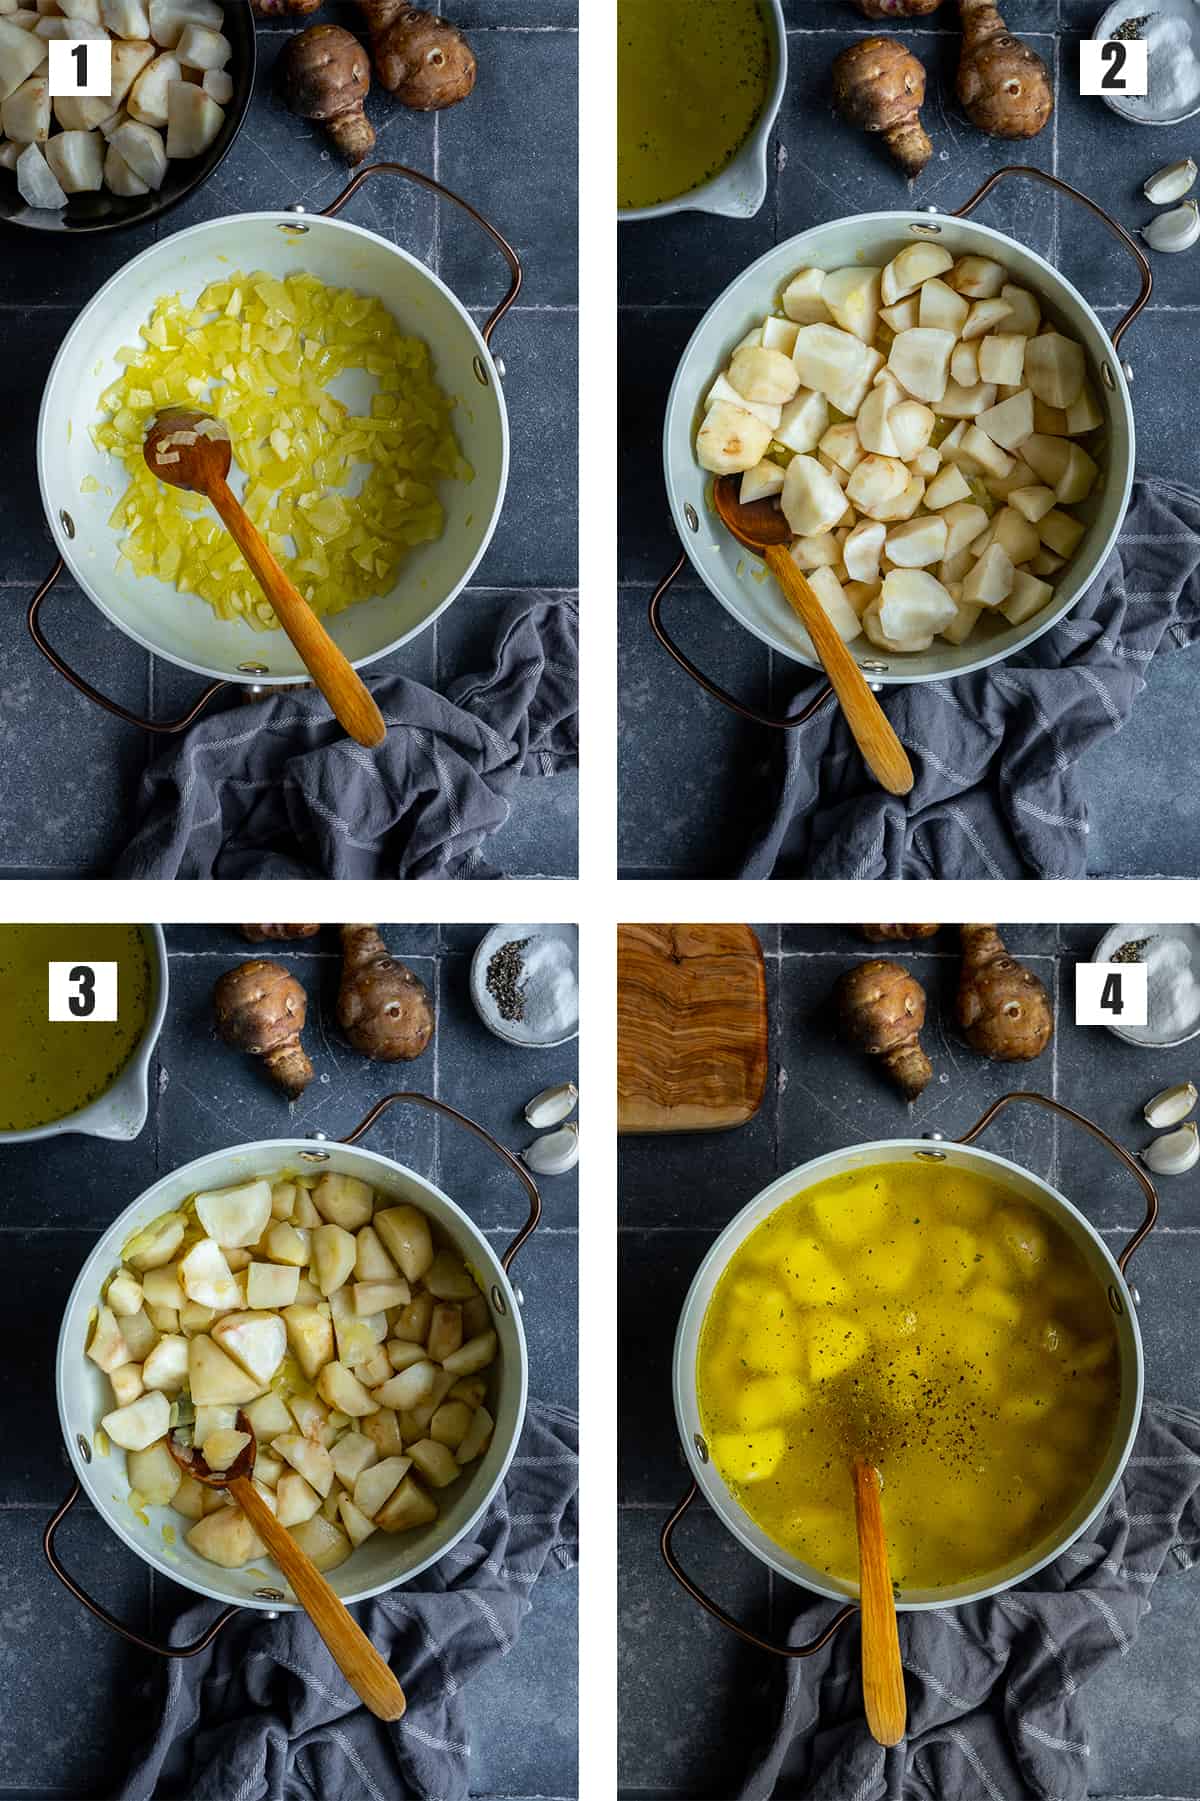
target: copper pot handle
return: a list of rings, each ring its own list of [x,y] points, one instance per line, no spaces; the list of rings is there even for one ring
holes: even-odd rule
[[[525,1188],[530,1205],[526,1221],[500,1257],[500,1263],[506,1274],[519,1251],[539,1223],[542,1210],[540,1194],[532,1178],[516,1157],[502,1145],[486,1128],[443,1101],[417,1091],[399,1091],[386,1096],[379,1100],[353,1130],[338,1142],[348,1145],[354,1145],[385,1111],[396,1103],[413,1102],[449,1117],[479,1138],[504,1162]]]
[[[726,1612],[689,1577],[678,1561],[673,1546],[674,1531],[699,1493],[698,1484],[694,1481],[665,1524],[660,1535],[660,1550],[670,1572],[690,1596],[716,1620],[743,1640],[756,1648],[787,1659],[796,1659],[810,1656],[822,1648],[858,1609],[854,1603],[846,1604],[826,1625],[817,1637],[800,1646],[781,1645],[760,1636],[741,1624]]]
[[[1148,302],[1153,286],[1152,270],[1147,259],[1133,238],[1122,225],[1093,200],[1058,177],[1033,166],[1011,165],[998,170],[959,208],[952,213],[952,217],[965,218],[974,210],[999,182],[1010,176],[1019,176],[1041,182],[1070,197],[1092,212],[1135,260],[1141,277],[1141,290],[1139,296],[1109,336],[1115,350],[1121,337]]]
[[[671,637],[662,621],[661,612],[663,599],[687,563],[686,554],[681,553],[674,567],[656,588],[649,603],[648,615],[651,628],[660,643],[678,664],[705,692],[749,722],[773,728],[790,729],[806,723],[834,691],[828,684],[822,687],[814,699],[795,715],[775,716],[758,711],[745,705],[705,675],[687,656]]]
[[[63,1585],[102,1623],[143,1650],[168,1658],[188,1658],[206,1649],[220,1631],[242,1609],[234,1605],[225,1608],[197,1639],[185,1646],[177,1647],[161,1644],[145,1637],[123,1624],[91,1597],[65,1569],[59,1559],[55,1545],[55,1539],[58,1528],[83,1491],[77,1479],[71,1491],[47,1524],[43,1536],[43,1550],[53,1572]]]
[[[510,271],[510,284],[506,295],[489,317],[482,330],[483,341],[490,346],[491,335],[502,318],[516,300],[522,286],[523,274],[521,259],[513,246],[488,219],[469,202],[431,177],[413,168],[393,162],[372,163],[359,171],[327,207],[321,209],[321,216],[334,217],[363,183],[373,176],[382,173],[399,175],[416,183],[441,198],[452,202],[461,209],[488,234],[504,256]]]
[[[1117,1257],[1117,1264],[1123,1275],[1132,1256],[1152,1229],[1157,1219],[1159,1205],[1156,1190],[1149,1178],[1127,1151],[1096,1123],[1057,1100],[1033,1091],[1015,1091],[1002,1096],[992,1104],[976,1123],[956,1143],[970,1145],[1004,1108],[1015,1102],[1032,1102],[1066,1118],[1082,1128],[1104,1145],[1138,1182],[1146,1199],[1146,1211],[1142,1222]]]
[[[127,723],[157,735],[176,734],[190,726],[210,700],[228,684],[222,679],[210,684],[187,713],[174,721],[157,721],[141,715],[108,698],[76,672],[48,642],[42,630],[39,617],[42,603],[64,569],[64,560],[60,556],[51,571],[32,597],[27,614],[28,628],[36,646],[58,672],[79,692],[105,710]]]

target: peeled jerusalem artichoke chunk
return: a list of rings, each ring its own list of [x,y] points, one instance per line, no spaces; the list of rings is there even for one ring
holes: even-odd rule
[[[292,1100],[299,1096],[312,1078],[313,1069],[299,1037],[306,1019],[307,998],[301,983],[279,964],[264,960],[250,960],[225,973],[214,986],[213,999],[216,1030],[227,1045],[263,1060],[273,1082]]]
[[[435,1018],[429,992],[410,968],[391,956],[374,925],[343,925],[341,929],[344,961],[337,1011],[338,1023],[350,1044],[364,1056],[386,1062],[415,1059],[424,1051],[433,1036]]]
[[[957,1021],[969,1045],[983,1056],[1000,1061],[1022,1061],[1035,1059],[1046,1049],[1053,1035],[1053,1010],[1045,988],[1035,974],[1009,955],[995,925],[965,924],[961,927],[962,963],[957,1000]]]
[[[466,39],[452,23],[431,13],[413,8],[398,0],[358,0],[370,35],[375,72],[380,82],[399,102],[416,110],[439,110],[460,102],[472,92],[476,77],[476,59]]]
[[[367,53],[352,34],[335,25],[316,25],[290,39],[279,58],[278,69],[283,96],[291,111],[300,117],[323,126],[340,154],[351,164],[359,163],[375,143],[375,132],[362,107],[370,87],[370,71]]]
[[[832,67],[833,96],[836,107],[846,122],[870,133],[882,133],[890,153],[910,179],[921,173],[932,153],[932,145],[920,121],[919,112],[925,96],[925,67],[899,40],[867,36],[840,52]]]
[[[1036,137],[1049,121],[1054,105],[1052,80],[1042,57],[1008,31],[994,0],[959,0],[963,42],[957,80],[957,96],[968,118],[981,132],[1009,140]]]
[[[888,1075],[909,1102],[916,1099],[932,1077],[932,1067],[918,1037],[925,1020],[926,997],[923,988],[903,967],[893,962],[871,959],[845,972],[836,984],[833,997],[843,1038],[870,1056],[879,1056]]]

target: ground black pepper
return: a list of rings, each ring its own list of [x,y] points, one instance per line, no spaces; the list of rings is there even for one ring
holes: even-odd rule
[[[525,1017],[524,998],[521,983],[524,967],[522,954],[530,940],[526,939],[505,942],[489,959],[486,975],[486,988],[495,1001],[501,1017],[509,1022],[521,1022]]]

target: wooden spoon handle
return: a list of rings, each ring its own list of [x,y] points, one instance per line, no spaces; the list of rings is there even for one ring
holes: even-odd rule
[[[903,1738],[906,1726],[906,1702],[893,1591],[888,1564],[878,1473],[864,1458],[854,1460],[855,1505],[859,1547],[863,1685],[867,1722],[876,1741],[885,1746],[895,1745]]]
[[[375,747],[384,741],[387,729],[378,707],[360,677],[327,632],[316,614],[296,589],[222,477],[214,476],[207,489],[208,495],[274,609],[276,616],[334,713],[349,735],[364,746]]]
[[[900,796],[909,793],[915,780],[909,759],[853,657],[833,626],[808,581],[784,546],[766,546],[763,556],[792,607],[804,625],[840,703],[848,725],[870,770],[885,789]]]
[[[390,1722],[402,1718],[406,1708],[405,1694],[391,1669],[324,1578],[259,1496],[249,1479],[242,1477],[231,1481],[229,1490],[276,1561],[349,1684],[376,1717]]]

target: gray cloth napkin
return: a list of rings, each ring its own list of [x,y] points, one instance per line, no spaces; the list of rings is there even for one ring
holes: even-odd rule
[[[882,704],[914,767],[915,789],[903,799],[883,792],[868,774],[832,696],[804,726],[772,734],[770,774],[765,783],[771,815],[756,824],[740,877],[799,876],[812,879],[1085,878],[1088,805],[1078,762],[1089,748],[1121,729],[1145,683],[1145,672],[1156,653],[1189,647],[1200,634],[1200,496],[1163,479],[1138,479],[1118,542],[1093,584],[1067,617],[1020,657],[963,678],[884,690]],[[796,712],[820,685],[815,676],[798,692],[789,710]]]
[[[402,1681],[408,1705],[404,1718],[393,1726],[378,1721],[360,1704],[304,1614],[288,1612],[272,1622],[250,1615],[229,1624],[203,1654],[167,1663],[161,1714],[122,1791],[122,1801],[386,1801],[409,1797],[462,1801],[469,1793],[469,1730],[464,1691],[474,1673],[512,1648],[540,1577],[577,1563],[577,1419],[561,1408],[530,1402],[518,1449],[501,1491],[475,1531],[416,1581],[357,1606],[355,1616]],[[188,1607],[171,1628],[172,1644],[195,1638],[214,1615],[211,1603]]]
[[[1160,1576],[1192,1568],[1200,1556],[1200,1414],[1148,1400],[1125,1472],[1102,1518],[1060,1558],[1026,1582],[986,1601],[950,1610],[900,1615],[899,1628],[908,1702],[908,1732],[901,1744],[887,1753],[869,1737],[862,1714],[859,1629],[851,1620],[820,1653],[786,1665],[786,1691],[774,1730],[743,1790],[745,1801],[802,1794],[809,1801],[1053,1801],[1084,1801],[1088,1790],[1088,1678],[1099,1666],[1129,1651]],[[822,1608],[795,1622],[789,1643],[812,1637]]]
[[[399,879],[491,876],[482,847],[509,819],[509,796],[519,778],[557,774],[577,765],[577,607],[571,599],[538,593],[509,604],[500,621],[490,670],[457,679],[444,695],[399,675],[367,680],[389,728],[386,744],[371,752],[346,737],[315,690],[277,691],[265,700],[206,715],[150,766],[141,783],[136,833],[111,872],[114,877],[141,879]]]

